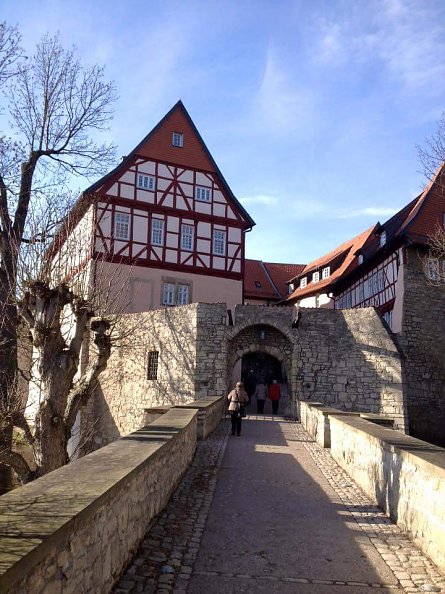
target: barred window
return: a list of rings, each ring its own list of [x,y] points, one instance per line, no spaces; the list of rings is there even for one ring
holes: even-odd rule
[[[158,372],[158,363],[159,351],[151,351],[148,353],[147,370],[147,380],[156,380]]]

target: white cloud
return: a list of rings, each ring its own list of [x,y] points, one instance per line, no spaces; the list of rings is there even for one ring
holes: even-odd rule
[[[264,194],[258,194],[256,195],[248,196],[240,198],[239,200],[244,206],[251,205],[261,205],[270,207],[275,206],[278,202],[278,198],[275,196]]]
[[[369,207],[360,209],[344,211],[337,214],[336,218],[340,219],[344,219],[373,216],[377,218],[382,217],[389,217],[396,213],[398,209],[394,208],[382,207]]]
[[[283,66],[269,47],[264,73],[258,92],[255,99],[255,103],[262,126],[267,126],[270,131],[280,134],[284,132],[287,133],[309,127],[313,120],[315,99],[308,90],[295,84],[295,72],[288,74]]]

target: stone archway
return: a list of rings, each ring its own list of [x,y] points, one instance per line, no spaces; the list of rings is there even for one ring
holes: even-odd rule
[[[296,382],[297,374],[296,365],[293,356],[294,347],[293,343],[286,334],[271,324],[251,324],[244,327],[229,338],[227,346],[228,350],[227,357],[227,384],[229,388],[233,380],[232,375],[236,364],[243,360],[244,356],[253,354],[269,356],[278,361],[282,367],[282,376],[287,381],[289,397],[289,402],[291,410],[286,411],[290,414],[293,414],[293,405],[296,395]]]

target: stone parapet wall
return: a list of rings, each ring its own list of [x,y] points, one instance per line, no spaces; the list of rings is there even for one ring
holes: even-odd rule
[[[332,415],[330,419],[331,439],[331,453],[336,461],[367,494],[375,502],[381,507],[440,568],[445,569],[445,449],[430,444],[389,429],[384,428],[357,417]]]
[[[149,527],[153,519],[166,504],[192,460],[196,448],[197,412],[192,409],[173,409],[147,427],[113,443],[63,468],[53,472],[0,498],[0,592],[19,594],[78,594],[82,592],[109,592]]]
[[[334,414],[341,415],[355,415],[359,417],[360,413],[341,411],[331,407],[326,407],[323,403],[299,401],[298,406],[298,417],[302,425],[309,435],[323,448],[331,448],[330,419],[330,415]]]
[[[226,401],[225,397],[207,397],[182,405],[180,405],[176,408],[188,408],[198,410],[197,425],[197,437],[199,440],[206,439],[216,428],[219,424],[224,413],[226,405]]]

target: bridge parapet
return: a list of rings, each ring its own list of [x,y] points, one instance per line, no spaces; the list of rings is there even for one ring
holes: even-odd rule
[[[331,454],[336,461],[379,507],[383,509],[391,518],[423,551],[440,569],[445,569],[445,465],[445,449],[406,435],[401,432],[380,426],[357,415],[338,414],[339,411],[329,411],[325,408],[304,403],[302,409],[313,407],[308,415],[303,414],[301,419],[309,419],[309,427],[313,433],[315,427],[325,427],[324,422],[320,424],[320,418],[329,418]],[[322,433],[321,429],[317,429],[318,433]]]
[[[41,594],[48,592],[62,592],[66,594],[85,592],[106,592],[110,590],[147,531],[153,519],[164,507],[193,458],[197,440],[197,409],[174,408],[150,425],[0,498],[0,592],[19,594]]]

